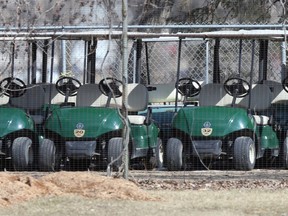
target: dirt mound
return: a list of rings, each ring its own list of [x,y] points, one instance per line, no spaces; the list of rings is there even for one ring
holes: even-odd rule
[[[42,177],[39,177],[27,174],[22,174],[4,173],[0,173],[0,206],[6,206],[29,200],[34,198],[46,196],[50,196],[75,195],[79,195],[90,198],[105,199],[139,200],[156,200],[149,195],[135,184],[129,181],[122,179],[118,179],[110,177],[100,176],[99,174],[91,172],[61,172],[49,174]]]

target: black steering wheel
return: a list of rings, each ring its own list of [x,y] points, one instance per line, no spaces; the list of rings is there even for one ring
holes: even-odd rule
[[[56,88],[59,93],[65,96],[73,96],[77,95],[77,92],[80,86],[81,86],[81,82],[75,78],[71,77],[63,77],[59,79],[58,80],[56,83]]]
[[[2,92],[7,96],[13,98],[22,96],[26,91],[26,86],[24,82],[21,79],[12,77],[6,77],[8,78],[4,78],[0,83],[1,92]]]
[[[177,86],[177,82],[175,87],[177,88],[179,93],[184,96],[187,97],[193,97],[199,94],[201,90],[201,86],[199,82],[196,80],[189,78],[180,78],[178,82],[178,89]]]
[[[230,95],[234,97],[234,96],[239,98],[244,97],[248,94],[249,94],[250,90],[250,84],[245,80],[241,78],[237,77],[230,77],[232,78],[228,78],[224,83],[224,88],[226,92]]]
[[[288,75],[282,82],[282,86],[285,91],[288,92]]]
[[[106,77],[108,78],[102,79],[99,83],[99,88],[101,92],[105,95],[109,97],[112,93],[116,98],[122,96],[122,92],[120,91],[119,87],[123,85],[122,81],[119,80],[115,78],[111,77]]]

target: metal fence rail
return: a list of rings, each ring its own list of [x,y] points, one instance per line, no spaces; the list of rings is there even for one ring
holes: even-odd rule
[[[166,83],[175,82],[176,76],[179,46],[179,41],[143,41],[142,45],[140,65],[141,81],[147,83],[149,78],[150,83]],[[213,60],[215,41],[209,40],[194,40],[182,40],[180,66],[180,77],[191,77],[200,81],[211,82],[212,80]],[[60,41],[55,41],[54,74],[53,81],[61,74],[69,72],[82,80],[82,76],[85,65],[85,41],[66,41],[65,46],[65,55],[63,55],[63,47]],[[1,73],[2,78],[9,76],[13,72],[15,76],[19,76],[26,80],[25,73],[28,69],[28,61],[32,59],[32,56],[28,56],[27,50],[29,49],[27,42],[16,41],[10,43],[4,42],[0,42],[1,52],[1,57],[0,61],[2,66]],[[121,77],[121,51],[119,41],[115,40],[109,41],[104,40],[98,41],[96,55],[96,82],[106,76],[110,76]],[[232,74],[239,73],[239,40],[222,39],[220,43],[220,69],[223,73],[223,80]],[[284,48],[281,42],[274,41],[270,41],[268,53],[268,75],[270,80],[281,81],[281,68]],[[243,40],[242,45],[241,74],[248,79],[248,74],[250,70],[251,54],[251,40]],[[129,61],[129,79],[133,82],[135,78],[136,63],[137,59],[134,42],[130,40],[129,43],[130,50]],[[42,69],[42,57],[44,49],[43,41],[37,41],[37,77]],[[256,40],[254,69],[257,76],[259,67],[259,44]],[[48,62],[49,66],[51,63],[51,41],[47,48]],[[14,43],[15,51],[13,61],[12,60],[12,49]],[[47,76],[47,80],[51,79],[48,71]],[[49,72],[52,68],[47,67]],[[258,77],[254,77],[256,82]]]

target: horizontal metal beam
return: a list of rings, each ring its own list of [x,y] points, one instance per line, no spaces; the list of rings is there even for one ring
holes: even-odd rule
[[[146,39],[151,38],[155,39],[166,38],[168,39],[166,40],[179,38],[184,39],[194,38],[201,39],[214,39],[218,38],[237,39],[259,39],[280,40],[284,41],[286,37],[286,30],[272,30],[267,29],[263,30],[250,30],[228,31],[223,31],[201,32],[197,33],[193,32],[183,33],[182,32],[176,33],[158,33],[136,32],[128,32],[128,39]],[[44,40],[48,39],[59,40],[92,40],[90,39],[106,40],[110,38],[115,39],[120,39],[122,36],[122,31],[98,30],[100,31],[85,31],[73,32],[75,31],[67,32],[60,31],[46,32],[41,32],[33,31],[29,32],[23,31],[14,31],[0,32],[0,40]]]
[[[130,25],[129,24],[128,29],[179,29],[186,29],[184,30],[191,29],[238,29],[280,29],[287,28],[287,25],[283,24],[212,24],[208,25],[198,24],[189,25],[185,24],[181,25],[181,24],[176,25],[170,24],[172,25]],[[42,26],[20,27],[0,27],[0,31],[34,31],[32,30],[41,31],[64,31],[69,30],[67,31],[74,30],[97,30],[101,29],[102,30],[106,29],[118,30],[122,29],[122,25],[114,25],[111,27],[107,25],[86,26],[82,25],[84,26]]]

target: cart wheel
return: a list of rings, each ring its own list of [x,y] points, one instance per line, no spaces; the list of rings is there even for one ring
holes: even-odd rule
[[[111,163],[113,161],[112,167],[117,171],[118,171],[122,163],[122,159],[123,143],[123,138],[117,137],[116,138],[112,138],[109,140],[108,147],[108,163]],[[115,161],[113,160],[118,159]]]
[[[283,169],[288,169],[288,138],[285,138],[282,149],[282,155],[280,157],[282,158],[280,158],[282,163],[281,165],[285,168]]]
[[[12,148],[12,162],[13,166],[16,171],[26,171],[32,168],[33,163],[34,159],[32,144],[32,140],[30,138],[26,137],[18,137],[13,141]]]
[[[158,169],[162,169],[163,168],[164,156],[164,149],[162,141],[160,138],[157,138],[157,145],[155,150],[156,152],[156,166]]]
[[[56,153],[56,149],[55,145],[53,141],[49,139],[45,139],[40,143],[39,154],[39,169],[40,171],[44,171],[51,172],[56,170],[57,168]]]
[[[244,170],[248,171],[253,169],[255,165],[256,159],[256,154],[255,145],[253,141],[250,137],[246,137],[242,136],[235,139],[234,144],[234,157],[233,155],[234,166],[236,170]]]
[[[168,170],[173,171],[177,171],[181,170],[183,163],[182,154],[183,156],[183,145],[181,141],[179,139],[175,138],[170,138],[167,143],[167,152],[166,157],[167,155],[167,166]]]

